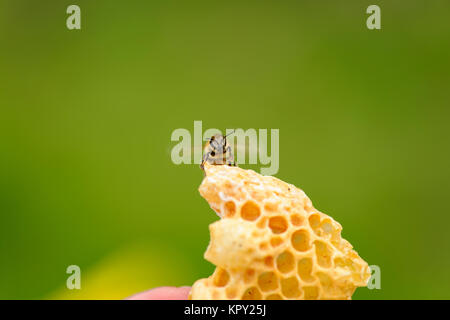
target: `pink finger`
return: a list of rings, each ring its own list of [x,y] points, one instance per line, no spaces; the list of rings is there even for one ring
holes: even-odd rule
[[[187,300],[188,298],[189,292],[191,288],[186,286],[181,287],[160,287],[156,288],[140,293],[139,293],[127,298],[126,300]]]

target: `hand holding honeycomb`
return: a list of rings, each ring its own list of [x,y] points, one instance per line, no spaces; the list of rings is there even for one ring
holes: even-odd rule
[[[316,210],[310,200],[302,190],[271,176],[263,176],[253,171],[224,165],[218,166],[206,164],[204,168],[206,175],[199,189],[201,195],[207,200],[211,207],[222,219],[210,225],[211,239],[204,258],[216,265],[216,270],[209,278],[195,281],[188,298],[196,299],[350,299],[357,286],[365,286],[370,276],[368,265],[353,249],[349,242],[341,238],[341,225],[330,217]]]

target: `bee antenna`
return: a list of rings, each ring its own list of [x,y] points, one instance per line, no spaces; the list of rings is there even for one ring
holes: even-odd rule
[[[234,129],[233,131],[229,133],[226,135],[224,136],[226,137],[234,133],[235,131]]]

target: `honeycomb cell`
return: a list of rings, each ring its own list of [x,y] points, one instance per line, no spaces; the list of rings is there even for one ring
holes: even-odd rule
[[[331,234],[333,231],[333,227],[332,223],[330,219],[324,219],[321,224],[321,229],[323,230],[324,234]]]
[[[288,251],[285,251],[279,255],[276,260],[277,267],[279,271],[283,273],[287,273],[294,269],[295,265],[295,262],[294,257],[292,253]]]
[[[283,241],[280,237],[276,236],[278,237],[272,237],[270,241],[271,244],[274,248],[282,244],[283,242]]]
[[[340,257],[336,257],[334,260],[335,265],[336,267],[345,268],[351,268],[352,271],[354,271],[353,264],[351,260],[349,259],[345,259]]]
[[[257,227],[261,228],[265,228],[267,223],[267,219],[266,217],[262,217],[257,223]]]
[[[338,250],[343,251],[343,249],[345,246],[345,245],[340,236],[340,234],[333,233],[331,238],[331,242]]]
[[[233,201],[229,201],[225,203],[224,207],[225,213],[225,217],[230,217],[234,216],[234,215],[236,211],[236,206],[234,202]]]
[[[322,293],[322,298],[327,299],[346,299],[346,297],[351,297],[355,289],[355,285],[349,284],[345,285],[344,282],[337,280],[333,280],[330,276],[325,273],[317,272],[317,276],[320,282]]]
[[[301,229],[303,230],[298,230],[292,234],[291,241],[294,248],[298,251],[302,252],[307,251],[311,248],[310,241],[310,236],[308,231]]]
[[[325,242],[316,240],[314,243],[316,249],[316,253],[317,261],[320,266],[324,268],[329,268],[332,266],[331,257],[332,252],[328,245]]]
[[[266,299],[267,300],[283,300],[283,298],[278,294],[271,294],[267,296]]]
[[[242,206],[241,211],[241,217],[246,220],[251,221],[255,221],[260,215],[260,209],[258,205],[254,202],[252,201],[248,201]]]
[[[333,282],[331,278],[326,274],[322,272],[317,272],[317,277],[318,277],[323,290],[326,291],[330,291],[332,288]]]
[[[259,300],[263,297],[262,296],[260,292],[257,287],[251,287],[246,290],[245,291],[241,299],[244,300]]]
[[[231,190],[229,191],[233,190],[233,184],[229,181],[225,181],[223,186],[225,190]]]
[[[252,198],[259,202],[263,202],[261,201],[264,200],[265,196],[261,191],[258,190],[251,193]]]
[[[311,275],[312,271],[313,263],[311,258],[307,257],[305,257],[298,261],[298,267],[297,265],[298,273],[299,275],[302,280],[306,282],[313,282],[315,278]]]
[[[292,214],[291,217],[291,222],[293,226],[301,226],[303,224],[304,220],[302,216],[298,214]]]
[[[236,298],[237,294],[237,291],[235,287],[228,287],[227,289],[226,287],[225,293],[226,291],[226,295],[228,299],[232,299]]]
[[[364,281],[362,276],[362,272],[360,273],[354,273],[352,274],[352,278],[354,281],[355,282],[362,282]]]
[[[315,300],[317,299],[319,295],[319,291],[318,287],[314,286],[306,286],[302,288],[304,293],[304,299],[307,300]]]
[[[309,212],[314,209],[313,208],[311,200],[308,198],[306,199],[304,199],[304,203],[303,206],[305,211]]]
[[[278,288],[278,279],[274,272],[263,272],[258,278],[258,285],[262,292],[272,291]]]
[[[248,249],[244,251],[245,253],[250,255],[256,250],[253,248],[246,248]]]
[[[267,256],[266,258],[265,256],[264,263],[267,267],[273,267],[273,257],[271,256]]]
[[[285,297],[290,298],[294,298],[299,297],[301,293],[299,287],[298,281],[296,277],[289,277],[291,278],[286,278],[281,280],[281,285],[282,293]]]
[[[247,269],[244,274],[244,282],[247,283],[251,282],[253,279],[255,275],[255,271],[252,269]]]
[[[317,214],[312,214],[308,219],[310,225],[312,229],[317,229],[320,225],[320,216]]]
[[[261,242],[259,246],[260,250],[265,251],[269,248],[267,243],[265,242],[262,243]]]
[[[278,208],[278,204],[273,202],[266,202],[264,206],[264,210],[270,212],[276,212]]]
[[[288,226],[285,218],[281,216],[274,216],[276,217],[271,217],[269,221],[269,227],[272,231],[273,233],[278,234],[282,233],[286,231]]]
[[[229,275],[227,271],[221,268],[218,268],[215,274],[214,279],[214,285],[218,287],[222,287],[226,286],[229,280]]]

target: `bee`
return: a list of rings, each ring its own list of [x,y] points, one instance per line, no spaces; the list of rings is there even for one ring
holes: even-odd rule
[[[223,136],[219,134],[212,136],[205,146],[204,149],[202,161],[200,167],[203,171],[204,167],[204,164],[207,163],[214,165],[223,165],[236,166],[230,145],[227,142],[226,137],[235,132],[234,131],[227,135]]]

